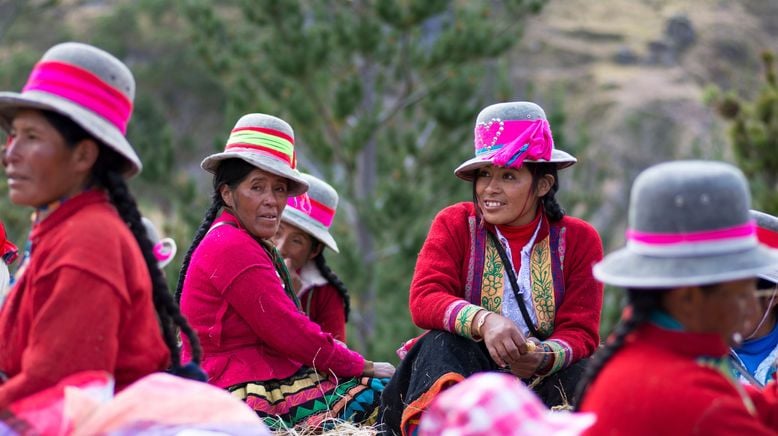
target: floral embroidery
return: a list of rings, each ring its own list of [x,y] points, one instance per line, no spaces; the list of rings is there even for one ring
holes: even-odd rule
[[[546,338],[553,332],[555,311],[554,292],[549,243],[549,238],[547,237],[533,247],[530,263],[530,271],[532,283],[531,287],[532,291],[532,299],[538,322],[537,331]]]

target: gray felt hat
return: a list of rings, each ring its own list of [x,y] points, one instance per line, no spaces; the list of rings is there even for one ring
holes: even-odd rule
[[[302,177],[309,183],[309,189],[306,194],[296,197],[289,197],[287,207],[283,210],[282,221],[299,228],[314,237],[335,252],[339,252],[337,244],[329,231],[330,226],[335,215],[338,203],[338,194],[329,184],[313,176],[303,173]]]
[[[518,101],[494,104],[482,109],[477,118],[474,133],[475,156],[461,164],[455,171],[455,175],[464,180],[470,181],[474,179],[475,170],[493,164],[500,166],[509,166],[499,160],[500,154],[509,151],[512,142],[519,141],[518,146],[526,146],[523,150],[517,149],[518,154],[523,154],[519,162],[547,162],[556,163],[558,169],[566,168],[574,164],[578,160],[568,153],[555,148],[545,112],[539,105],[531,102]],[[536,146],[545,147],[546,156],[533,155]],[[530,130],[536,133],[531,134]]]
[[[755,226],[749,211],[750,199],[747,182],[741,171],[730,164],[706,161],[676,161],[653,166],[642,172],[636,179],[631,190],[626,247],[607,255],[593,270],[595,277],[602,282],[627,288],[664,288],[711,284],[753,277],[778,267],[778,253],[758,243]]]
[[[755,221],[757,226],[757,235],[760,242],[774,249],[778,249],[778,218],[763,212],[752,210],[751,215]],[[759,277],[778,284],[778,265],[776,267],[765,273],[759,274]]]
[[[126,160],[121,172],[128,178],[138,173],[142,167],[139,157],[125,137],[127,125],[131,117],[136,85],[132,73],[124,64],[112,55],[98,48],[82,43],[70,42],[59,44],[49,49],[33,69],[21,93],[0,92],[0,127],[8,131],[16,112],[26,109],[49,110],[68,117],[104,144],[114,150]]]
[[[290,197],[296,196],[304,193],[308,190],[308,184],[296,168],[296,155],[294,149],[294,133],[292,127],[282,119],[270,115],[256,113],[245,115],[240,118],[231,132],[224,151],[205,157],[200,166],[207,171],[215,173],[216,169],[221,161],[234,158],[241,159],[262,170],[286,178],[289,182],[288,193]]]

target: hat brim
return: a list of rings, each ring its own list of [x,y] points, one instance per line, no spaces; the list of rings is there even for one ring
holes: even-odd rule
[[[650,256],[639,254],[626,247],[609,254],[599,263],[594,265],[593,272],[595,278],[604,283],[625,288],[669,288],[683,286],[705,285],[749,278],[774,270],[778,265],[778,251],[760,245],[749,250],[717,255],[667,258]]]
[[[492,159],[496,152],[472,158],[463,163],[455,169],[454,174],[461,179],[468,181],[473,181],[475,170],[492,164]],[[577,159],[568,153],[558,149],[554,149],[550,160],[525,160],[524,163],[553,163],[557,164],[557,169],[564,169],[576,163]]]
[[[173,239],[168,237],[169,238],[164,238],[155,244],[155,256],[156,256],[159,268],[161,269],[168,265],[172,261],[175,256],[177,252],[177,245]]]
[[[125,168],[121,168],[121,172],[127,179],[136,175],[142,170],[142,165],[139,157],[122,132],[117,129],[113,124],[100,116],[70,101],[51,94],[33,91],[22,93],[0,92],[0,125],[4,130],[9,131],[14,117],[17,112],[24,109],[47,110],[55,112],[67,117],[83,128],[101,142],[115,151],[125,159],[126,163]]]
[[[288,206],[284,210],[282,216],[282,221],[299,228],[312,236],[337,253],[340,253],[336,242],[326,227],[303,212]]]
[[[236,158],[243,160],[259,169],[287,179],[289,181],[288,194],[290,197],[300,195],[307,192],[309,186],[307,182],[296,169],[292,169],[286,164],[274,158],[263,155],[254,150],[236,148],[229,151],[214,154],[207,157],[201,162],[201,168],[213,174],[215,173],[220,162],[224,160]]]

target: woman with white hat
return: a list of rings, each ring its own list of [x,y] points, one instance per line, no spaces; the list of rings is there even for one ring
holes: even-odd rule
[[[750,329],[746,329],[742,343],[738,344],[731,350],[730,355],[736,374],[742,382],[759,386],[763,386],[773,379],[778,363],[778,266],[770,271],[760,274],[757,283],[757,310],[753,311],[753,316],[748,322]],[[760,242],[774,249],[778,249],[778,218],[762,212],[752,210],[751,214],[756,223],[757,229],[757,236]]]
[[[327,183],[311,175],[301,174],[310,186],[306,194],[290,198],[281,218],[281,223],[273,241],[285,261],[292,278],[292,282],[304,312],[325,331],[341,342],[346,342],[346,326],[350,305],[349,295],[345,286],[335,273],[327,265],[323,252],[326,246],[338,254],[338,247],[329,230],[336,211],[338,200],[337,192]]]
[[[597,421],[586,434],[627,434],[631,435],[682,434],[719,435],[744,434],[774,435],[778,429],[778,404],[774,382],[763,392],[751,388],[745,389],[732,374],[728,352],[752,328],[746,324],[754,309],[756,277],[778,266],[778,253],[758,243],[755,226],[749,213],[750,195],[745,177],[737,168],[724,163],[705,161],[679,161],[657,165],[646,170],[637,177],[631,191],[626,247],[610,254],[593,269],[596,278],[606,283],[626,288],[628,303],[623,319],[605,345],[593,358],[578,392],[580,410],[597,414]]]
[[[413,434],[420,415],[437,393],[475,373],[487,371],[510,371],[524,380],[539,379],[534,388],[545,404],[560,405],[572,394],[585,360],[597,346],[603,287],[592,278],[591,265],[602,258],[602,246],[597,230],[582,220],[565,215],[555,198],[559,185],[558,170],[576,163],[575,157],[555,148],[549,124],[542,108],[531,102],[511,102],[487,106],[477,117],[475,128],[475,156],[454,170],[457,176],[473,184],[473,201],[448,206],[436,216],[418,258],[410,290],[410,309],[413,321],[418,327],[431,330],[404,350],[408,352],[382,396],[382,420],[394,433]]]
[[[100,370],[112,373],[118,390],[150,373],[170,367],[181,374],[197,367],[181,366],[176,329],[180,328],[192,343],[195,362],[199,357],[199,345],[168,291],[164,277],[160,272],[134,199],[124,179],[140,172],[141,162],[124,135],[132,112],[135,84],[131,72],[121,61],[100,49],[80,43],[63,43],[50,48],[36,65],[21,93],[0,92],[0,123],[9,135],[1,155],[12,203],[34,208],[33,225],[14,285],[0,312],[0,365],[3,381],[0,387],[0,407],[51,386],[70,374],[88,370]]]
[[[282,429],[294,426],[317,428],[331,424],[330,418],[359,421],[372,420],[385,379],[393,374],[394,368],[388,363],[368,361],[324,332],[302,312],[283,259],[270,241],[277,231],[288,197],[304,194],[308,189],[308,183],[296,169],[293,130],[284,120],[265,114],[248,114],[240,118],[231,133],[224,151],[207,157],[200,166],[213,174],[212,203],[184,259],[177,294],[183,311],[197,332],[203,347],[203,366],[212,384],[229,390],[255,410],[271,428]],[[191,352],[184,343],[185,356]]]

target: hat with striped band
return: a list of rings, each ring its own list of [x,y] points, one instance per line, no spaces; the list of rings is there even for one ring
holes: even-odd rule
[[[662,288],[711,284],[754,277],[778,266],[778,252],[760,244],[757,239],[757,228],[749,212],[750,196],[746,179],[740,170],[728,164],[708,161],[677,161],[656,165],[642,172],[636,179],[632,187],[625,247],[608,255],[593,268],[594,276],[604,283],[631,288]]]
[[[751,213],[752,218],[755,220],[757,228],[757,237],[760,243],[774,249],[778,249],[778,217],[763,212],[752,210]],[[778,284],[778,265],[776,267],[765,273],[759,274],[759,277]]]
[[[25,109],[48,110],[68,117],[104,144],[114,150],[126,160],[120,171],[128,178],[138,173],[142,167],[139,157],[125,137],[127,126],[132,114],[135,89],[135,83],[132,73],[121,61],[105,51],[83,43],[69,42],[56,45],[47,51],[33,69],[21,93],[0,92],[0,127],[8,131],[16,112]]]
[[[539,105],[531,102],[518,101],[494,104],[482,109],[477,118],[474,133],[475,156],[461,164],[455,171],[455,175],[463,180],[472,181],[477,169],[490,165],[518,168],[525,162],[536,163],[546,162],[555,163],[558,169],[569,167],[577,161],[575,157],[561,150],[555,148],[550,126],[545,113]]]
[[[338,201],[338,195],[334,188],[322,180],[303,172],[302,177],[309,183],[309,189],[306,194],[288,198],[287,206],[282,213],[282,221],[292,225],[306,232],[334,251],[339,252],[337,244],[329,231],[332,222],[336,212]]]
[[[289,197],[305,193],[309,186],[296,168],[296,156],[294,148],[294,132],[290,125],[283,120],[274,116],[263,114],[255,113],[242,116],[237,122],[228,139],[224,152],[214,154],[207,157],[202,161],[201,168],[214,174],[221,161],[234,158],[241,159],[262,170],[286,178],[289,182],[288,191]]]

